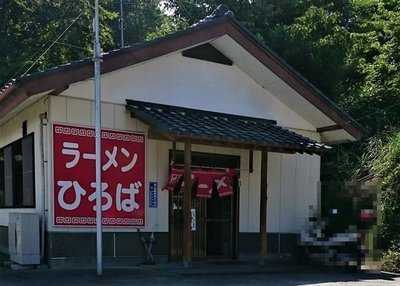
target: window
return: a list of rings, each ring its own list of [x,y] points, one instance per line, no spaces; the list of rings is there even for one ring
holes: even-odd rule
[[[34,169],[34,138],[33,133],[8,145],[2,149],[0,149],[0,207],[5,208],[16,208],[35,207]]]

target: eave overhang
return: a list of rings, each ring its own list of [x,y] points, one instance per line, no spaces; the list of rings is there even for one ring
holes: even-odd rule
[[[212,145],[225,146],[255,150],[265,150],[273,152],[290,153],[298,153],[319,154],[330,149],[327,145],[319,143],[311,139],[278,126],[276,122],[272,120],[256,118],[181,107],[140,101],[128,100],[126,107],[132,116],[149,125],[150,129],[149,136],[158,139],[164,139],[172,141],[190,141],[195,143]]]

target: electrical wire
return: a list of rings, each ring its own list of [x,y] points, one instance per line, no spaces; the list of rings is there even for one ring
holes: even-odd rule
[[[51,43],[31,65],[21,76],[22,77],[29,73],[29,72],[37,63],[57,42],[61,39],[70,28],[74,25],[76,21],[78,21],[83,14],[83,12],[81,12],[59,36]]]
[[[52,41],[50,40],[43,44],[40,48],[30,59],[30,61],[35,58],[36,58],[35,62],[20,76],[22,76],[26,75],[36,64],[44,54],[46,54],[56,42],[60,43],[58,40],[76,23],[83,14],[83,12],[81,12],[72,22],[59,36],[56,40],[52,42],[48,49],[45,50],[45,52],[41,52],[43,48],[47,46]],[[22,67],[17,70],[13,75],[6,83],[10,82],[14,79],[15,79],[18,74],[24,69],[27,64],[26,62]],[[88,0],[89,7],[90,5],[91,7],[90,1]],[[82,47],[78,47],[81,48],[82,50]]]

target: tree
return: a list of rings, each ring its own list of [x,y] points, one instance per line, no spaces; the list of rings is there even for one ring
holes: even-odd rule
[[[347,89],[342,99],[343,104],[351,107],[350,111],[354,114],[359,115],[361,122],[370,129],[370,134],[373,135],[383,129],[389,129],[400,124],[400,106],[398,102],[400,98],[400,10],[399,1],[358,1],[358,5],[354,5],[354,18],[351,37],[352,46],[348,53],[347,64],[353,70],[346,83]]]
[[[12,0],[10,1],[2,1],[0,5],[0,45],[2,49],[0,56],[0,84],[24,73],[28,68],[39,56],[44,49],[51,43],[80,15],[80,17],[59,42],[42,57],[31,72],[46,69],[50,67],[91,56],[92,47],[92,7],[87,0],[66,1],[58,0]],[[102,19],[101,34],[102,45],[105,50],[110,49],[113,45],[113,40],[109,23],[116,18],[116,14],[103,8],[101,12]]]
[[[38,57],[44,49],[50,45],[80,14],[81,16],[57,44],[48,51],[32,69],[30,72],[40,71],[58,65],[92,56],[92,21],[93,13],[92,4],[93,0],[76,0],[72,1],[54,0],[11,0],[0,2],[0,45],[2,49],[0,56],[0,84],[2,85],[11,79],[19,76],[25,72]],[[129,45],[173,32],[186,26],[185,21],[176,21],[174,17],[169,17],[162,11],[158,0],[123,0],[125,45]],[[119,20],[120,0],[102,0],[100,12],[101,20],[101,44],[104,51],[120,48],[120,31]]]
[[[123,0],[123,9],[124,31],[124,39],[125,45],[129,45],[146,40],[149,34],[157,32],[161,28],[165,27],[167,18],[161,10],[159,3],[159,0]],[[119,17],[112,24],[113,37],[120,48],[121,45],[120,38]],[[119,16],[120,4],[120,0],[115,0],[109,2],[108,10],[116,12]],[[169,22],[172,22],[172,18],[168,18]]]
[[[279,51],[280,55],[320,89],[326,94],[336,101],[339,99],[340,95],[343,91],[343,82],[346,76],[346,54],[351,45],[350,41],[350,33],[343,24],[343,14],[329,7],[321,7],[311,6],[305,11],[303,15],[295,19],[291,25],[283,25],[279,24],[270,32],[272,45],[275,50]]]
[[[385,250],[400,243],[400,219],[399,215],[400,211],[400,132],[395,131],[388,133],[383,133],[370,140],[367,150],[363,157],[363,165],[379,180],[379,211],[378,230],[380,246]]]

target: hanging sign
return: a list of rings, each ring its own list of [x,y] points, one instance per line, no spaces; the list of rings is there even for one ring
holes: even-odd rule
[[[158,206],[158,186],[157,182],[150,182],[149,185],[149,208],[157,208]]]
[[[224,170],[202,169],[193,169],[191,172],[192,179],[195,184],[197,188],[196,192],[196,196],[200,198],[211,198],[213,189],[216,189],[220,197],[223,197],[233,195],[233,179],[235,175],[234,171],[230,169]],[[183,169],[173,167],[171,170],[169,179],[166,186],[162,189],[168,191],[173,191],[180,188],[183,182]]]
[[[53,200],[54,210],[54,225],[59,226],[94,226],[96,211],[95,174],[95,130],[91,128],[53,124],[54,196]],[[106,226],[144,226],[145,221],[145,139],[143,134],[106,130],[102,130],[101,135],[102,183],[102,223]]]
[[[174,191],[175,189],[180,187],[180,186],[183,182],[183,169],[173,168],[175,167],[171,168],[170,175],[167,184],[163,189],[165,191]]]

